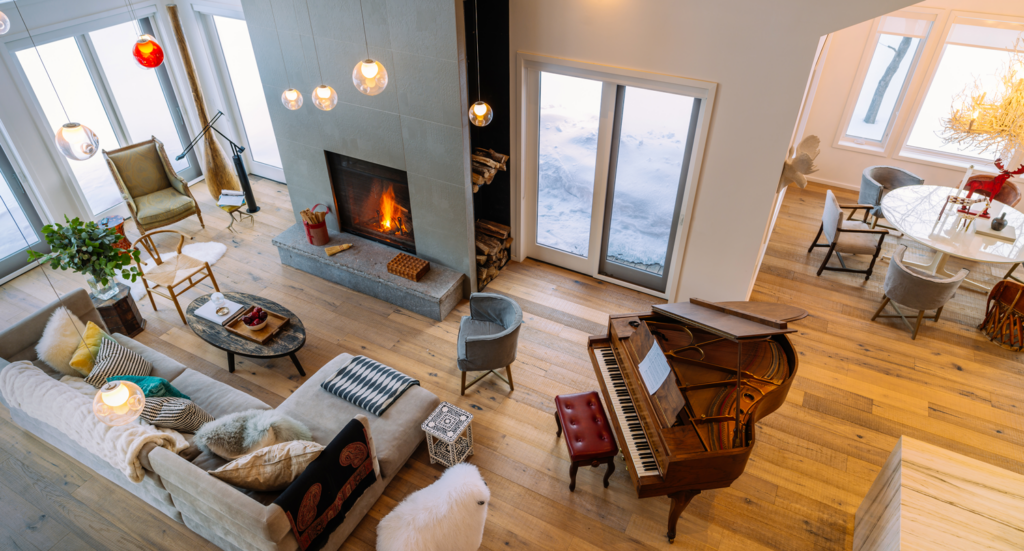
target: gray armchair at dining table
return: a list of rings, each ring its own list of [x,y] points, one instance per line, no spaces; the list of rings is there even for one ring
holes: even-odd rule
[[[818,277],[825,270],[865,274],[865,280],[870,279],[885,237],[889,232],[884,229],[872,229],[865,222],[843,219],[842,209],[849,209],[855,212],[861,209],[870,209],[872,205],[840,205],[832,191],[827,189],[821,225],[814,241],[807,251],[811,253],[815,247],[830,247],[817,272]],[[872,255],[868,269],[860,270],[847,267],[842,253]],[[829,267],[828,263],[834,253],[839,260],[841,267]],[[817,243],[824,234],[826,243]]]
[[[519,331],[523,321],[523,315],[520,306],[513,300],[502,295],[486,293],[473,293],[470,298],[470,315],[461,318],[457,342],[457,366],[462,373],[461,394],[465,395],[465,390],[492,372],[509,385],[510,391],[514,391],[511,369],[511,365],[516,358]],[[487,371],[467,385],[466,380],[468,371]],[[494,370],[505,368],[507,380]]]
[[[925,180],[903,169],[889,166],[871,166],[863,170],[858,203],[872,206],[871,210],[865,210],[863,222],[868,223],[870,218],[870,225],[873,230],[878,224],[878,219],[884,217],[881,206],[882,199],[886,193],[898,188],[914,185],[923,185]],[[894,229],[888,226],[882,225],[883,228]],[[853,212],[849,215],[852,219]]]
[[[906,245],[900,245],[892,255],[884,284],[883,302],[870,320],[874,321],[877,318],[901,318],[912,332],[912,340],[915,340],[926,311],[937,310],[930,319],[937,322],[946,303],[954,297],[957,290],[970,271],[964,268],[952,277],[942,277],[906,266],[902,260],[907,249]],[[912,326],[897,305],[899,305],[918,310],[916,324]],[[897,313],[896,315],[881,315],[884,309],[890,302]]]

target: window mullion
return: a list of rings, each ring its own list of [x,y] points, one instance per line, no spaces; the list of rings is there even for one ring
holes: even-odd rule
[[[75,37],[84,61],[92,79],[96,91],[118,140],[121,147],[133,143],[129,134],[125,123],[111,92],[109,83],[95,52],[91,39],[87,33]],[[104,149],[112,150],[108,146]],[[126,51],[126,55],[131,53]]]

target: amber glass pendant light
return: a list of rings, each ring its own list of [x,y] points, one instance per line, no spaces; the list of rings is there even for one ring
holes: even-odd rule
[[[16,2],[13,2],[41,64],[68,122],[61,127],[55,134],[55,142],[60,152],[70,160],[83,161],[92,157],[99,149],[99,140],[95,133],[88,127],[79,123],[71,121],[55,87],[40,53]]]
[[[474,0],[474,24],[476,48],[476,58],[478,89],[478,101],[471,106],[468,112],[469,119],[472,124],[479,127],[487,126],[493,119],[494,114],[492,109],[487,103],[482,101],[481,97],[480,76],[480,62],[479,47],[477,1]]]
[[[363,15],[362,4],[360,0],[360,12],[364,35],[364,44],[367,55],[366,59],[357,63],[353,70],[352,75],[353,83],[357,90],[366,95],[370,96],[374,96],[383,92],[387,85],[388,81],[388,74],[386,69],[380,62],[370,58],[368,50],[368,37],[366,33],[365,23],[365,19]]]
[[[289,88],[282,93],[281,100],[283,105],[290,110],[297,110],[303,106],[303,98],[301,92],[293,88]]]

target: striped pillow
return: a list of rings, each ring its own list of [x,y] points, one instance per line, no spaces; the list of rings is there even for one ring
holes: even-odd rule
[[[418,381],[390,367],[361,355],[353,358],[350,362],[321,384],[322,388],[377,416],[381,415],[411,386],[420,384]]]
[[[172,429],[184,432],[195,432],[206,423],[214,421],[214,417],[203,410],[190,400],[172,397],[159,397],[155,398],[146,398],[145,404],[141,417],[154,426]]]
[[[97,388],[106,383],[107,377],[120,376],[149,376],[153,369],[151,364],[137,353],[110,339],[103,339],[100,348],[94,367],[84,381]]]

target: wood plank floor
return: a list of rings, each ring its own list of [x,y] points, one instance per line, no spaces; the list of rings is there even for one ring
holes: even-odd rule
[[[194,217],[174,226],[199,240],[227,243],[229,251],[214,269],[222,288],[260,294],[301,313],[310,337],[299,358],[310,374],[341,352],[366,354],[414,376],[442,398],[474,411],[477,442],[472,462],[480,467],[493,493],[484,541],[484,549],[546,549],[579,551],[605,549],[749,550],[851,549],[855,510],[899,436],[904,434],[1024,474],[1024,369],[1021,356],[990,344],[975,328],[983,316],[984,296],[962,290],[944,311],[941,323],[926,322],[915,342],[898,319],[870,323],[887,265],[882,261],[870,282],[851,274],[813,275],[825,251],[805,252],[819,225],[825,187],[790,188],[758,278],[752,299],[798,304],[811,312],[792,339],[800,355],[800,370],[786,405],[759,424],[759,438],[745,473],[731,488],[701,493],[683,514],[674,546],[664,539],[668,499],[637,500],[621,462],[606,490],[601,485],[603,470],[581,469],[575,494],[568,491],[569,458],[552,419],[554,395],[598,388],[586,350],[586,335],[604,331],[608,313],[646,310],[656,299],[531,260],[511,264],[487,289],[513,297],[523,306],[526,320],[514,369],[517,388],[512,394],[495,377],[484,381],[461,398],[454,358],[459,317],[469,312],[466,300],[442,322],[435,322],[281,265],[270,239],[293,223],[287,187],[258,179],[254,185],[262,207],[255,226],[235,234],[225,231],[227,221],[201,186],[196,188],[208,226],[202,230]],[[8,412],[0,407],[0,549],[213,549],[212,545],[12,423]],[[192,367],[276,405],[302,383],[288,358],[264,361],[239,358],[237,373],[229,375],[224,355],[197,338],[182,324],[170,303],[157,298],[157,312],[144,300],[139,307],[150,323],[138,340]],[[62,292],[84,285],[81,276],[38,268],[0,287],[0,326],[10,325],[54,298],[49,283]],[[441,475],[421,447],[349,539],[345,549],[373,549],[376,524],[403,498]],[[992,284],[1006,267],[971,266],[973,278]],[[855,202],[856,193],[839,189],[840,201]],[[211,290],[204,287],[189,292],[186,301]]]

